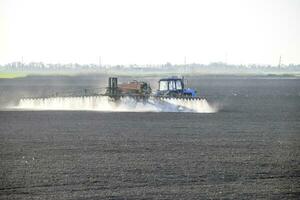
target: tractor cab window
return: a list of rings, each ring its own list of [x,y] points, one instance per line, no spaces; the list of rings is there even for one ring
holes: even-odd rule
[[[168,90],[168,82],[166,81],[160,81],[159,88],[160,91],[164,91]]]
[[[183,83],[179,80],[177,80],[176,83],[176,89],[178,90],[182,90],[183,89],[182,84]]]
[[[174,80],[170,80],[172,81],[169,81],[169,90],[172,91],[176,90],[176,82]]]

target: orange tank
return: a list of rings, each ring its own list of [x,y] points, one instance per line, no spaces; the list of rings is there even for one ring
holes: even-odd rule
[[[118,85],[118,87],[119,91],[123,94],[136,94],[138,95],[149,94],[151,93],[151,89],[149,85],[150,84],[144,83],[146,82],[133,81],[132,82],[126,83],[122,83]]]

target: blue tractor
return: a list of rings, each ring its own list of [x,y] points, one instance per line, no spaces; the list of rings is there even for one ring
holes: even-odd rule
[[[173,77],[169,78],[159,79],[159,87],[156,93],[156,96],[161,97],[165,97],[170,98],[168,97],[184,98],[188,97],[189,98],[197,97],[197,93],[195,89],[187,88],[184,87],[184,78]]]

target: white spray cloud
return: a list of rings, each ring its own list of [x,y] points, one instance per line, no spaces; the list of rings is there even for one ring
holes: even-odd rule
[[[21,110],[86,110],[93,111],[116,112],[183,112],[206,113],[214,113],[218,111],[217,107],[211,105],[204,99],[191,100],[183,99],[159,99],[151,98],[147,101],[143,102],[137,101],[131,98],[122,98],[116,102],[112,101],[109,97],[99,96],[93,96],[89,97],[59,97],[47,98],[25,99],[21,99],[16,106],[10,108]]]

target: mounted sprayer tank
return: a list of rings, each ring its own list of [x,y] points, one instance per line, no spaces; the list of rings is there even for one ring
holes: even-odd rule
[[[109,77],[107,90],[106,91],[106,95],[110,96],[111,97],[130,96],[136,96],[143,97],[148,96],[150,95],[152,91],[150,86],[151,85],[145,82],[133,80],[132,82],[118,84],[118,79],[115,77]]]

